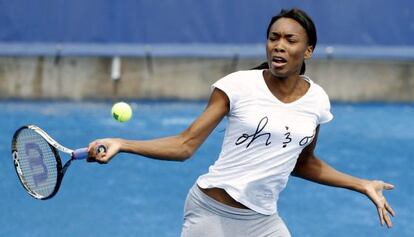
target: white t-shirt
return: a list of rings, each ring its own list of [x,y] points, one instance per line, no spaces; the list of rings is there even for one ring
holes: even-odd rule
[[[220,155],[214,165],[210,166],[208,173],[198,177],[197,184],[203,188],[210,188],[215,187],[224,189],[233,198],[254,211],[267,215],[271,215],[277,212],[277,201],[280,193],[286,185],[289,177],[303,148],[312,142],[316,128],[320,124],[330,121],[333,117],[330,111],[330,104],[328,96],[322,88],[305,76],[300,77],[311,85],[305,95],[291,103],[283,103],[274,96],[267,86],[263,76],[263,70],[249,70],[236,72],[228,75],[214,83],[212,87],[220,89],[228,96],[230,103],[230,110],[227,116],[228,122]]]

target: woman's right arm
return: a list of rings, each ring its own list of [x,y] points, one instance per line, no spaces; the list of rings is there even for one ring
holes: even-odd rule
[[[228,112],[229,110],[229,100],[226,94],[222,91],[215,88],[211,95],[207,106],[203,113],[184,131],[177,135],[173,136],[143,141],[133,140],[129,140],[118,138],[109,138],[96,140],[90,143],[88,148],[90,155],[89,161],[95,161],[101,163],[108,163],[117,153],[122,152],[130,153],[161,160],[183,161],[191,157],[196,150],[200,146]],[[99,144],[105,145],[108,151],[97,154],[94,151]]]

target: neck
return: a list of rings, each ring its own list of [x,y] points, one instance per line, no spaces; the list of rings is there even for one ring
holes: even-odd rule
[[[304,95],[308,89],[310,84],[301,79],[299,73],[288,77],[278,77],[273,75],[269,70],[265,70],[263,75],[266,83],[269,89],[275,97],[276,97],[281,101],[287,103],[292,102],[298,99]]]
[[[282,95],[291,95],[295,90],[297,88],[300,81],[301,80],[299,75],[295,74],[287,77],[278,77],[274,75],[268,70],[266,71],[265,72],[265,79],[267,79],[267,83],[269,87],[272,91],[276,90],[277,94]]]

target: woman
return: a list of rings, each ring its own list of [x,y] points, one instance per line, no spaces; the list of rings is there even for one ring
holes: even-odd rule
[[[229,119],[220,156],[214,165],[210,167],[208,173],[200,176],[188,194],[185,206],[182,236],[233,236],[291,236],[284,223],[277,213],[277,201],[279,194],[284,188],[290,174],[325,185],[345,188],[360,192],[370,198],[377,207],[381,224],[392,226],[389,214],[395,215],[382,193],[384,189],[392,189],[393,185],[378,181],[365,180],[340,173],[316,157],[314,153],[319,131],[319,125],[328,122],[333,118],[328,97],[322,88],[303,75],[305,68],[304,60],[309,59],[316,45],[316,29],[311,19],[300,9],[282,10],[268,25],[266,49],[268,61],[254,70],[235,72],[219,80],[212,86],[213,90],[205,111],[183,132],[175,136],[146,141],[135,141],[120,139],[102,139],[92,142],[89,146],[91,160],[107,164],[118,152],[126,152],[162,160],[183,161],[191,157],[197,149],[225,116]],[[107,149],[106,153],[96,154],[94,149],[100,144],[106,145]]]

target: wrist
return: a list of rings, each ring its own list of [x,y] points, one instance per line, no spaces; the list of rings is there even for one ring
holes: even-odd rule
[[[118,147],[117,147],[118,152],[128,152],[128,147],[126,143],[126,140],[125,140],[121,138],[116,138],[113,140],[115,140]]]
[[[354,189],[354,190],[360,193],[365,194],[368,192],[368,188],[370,181],[365,179],[359,179],[359,183],[358,181]]]

